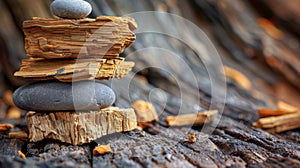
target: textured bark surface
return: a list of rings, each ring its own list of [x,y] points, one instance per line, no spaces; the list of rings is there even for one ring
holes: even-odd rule
[[[108,107],[99,111],[83,112],[66,112],[44,113],[28,112],[26,117],[29,131],[29,142],[35,142],[40,141],[47,138],[57,140],[75,145],[81,145],[95,140],[105,135],[106,135],[118,132],[124,132],[134,130],[137,126],[137,122],[135,114],[133,109],[120,109],[116,107]]]

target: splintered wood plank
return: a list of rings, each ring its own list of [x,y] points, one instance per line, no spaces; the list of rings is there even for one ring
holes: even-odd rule
[[[101,16],[94,19],[90,19],[88,18],[76,20],[49,18],[39,18],[37,17],[23,22],[23,30],[25,34],[25,48],[28,56],[35,58],[45,58],[49,59],[60,58],[75,58],[98,57],[118,57],[121,52],[132,44],[136,38],[133,32],[137,27],[134,19],[127,17]]]
[[[133,130],[137,127],[137,123],[135,114],[133,109],[120,109],[116,107],[107,107],[109,108],[102,109],[98,111],[84,112],[60,112],[46,113],[29,112],[27,116],[26,115],[28,125],[29,133],[29,141],[34,142],[40,141],[47,138],[58,140],[62,142],[66,142],[75,145],[79,145],[93,141],[102,136],[118,132],[124,132]]]
[[[30,78],[38,80],[51,80],[55,79],[64,82],[80,81],[81,80],[104,79],[117,78],[119,79],[125,76],[131,70],[134,65],[134,62],[125,62],[123,58],[112,58],[108,59],[89,59],[67,60],[55,60],[53,59],[49,60],[39,59],[35,59],[23,60],[21,67],[19,71],[15,73],[15,76],[26,78]]]

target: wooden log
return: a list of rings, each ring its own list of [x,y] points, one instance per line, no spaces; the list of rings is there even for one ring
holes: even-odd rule
[[[101,80],[104,79],[117,78],[119,79],[125,76],[131,70],[134,65],[134,62],[124,62],[124,58],[120,58],[100,59],[89,59],[67,60],[69,59],[59,60],[55,59],[47,60],[35,59],[23,60],[22,65],[19,71],[15,73],[15,76],[39,80],[51,80],[55,79],[64,82],[68,82],[84,80],[88,80],[97,79]]]
[[[105,135],[111,134],[117,132],[131,131],[137,127],[136,117],[133,109],[120,109],[116,107],[107,107],[109,108],[102,109],[98,111],[84,112],[55,112],[46,114],[44,113],[29,112],[26,117],[28,125],[29,133],[29,141],[34,142],[40,141],[47,138],[58,140],[62,142],[66,142],[75,145],[79,145],[93,141]]]
[[[132,32],[137,26],[133,18],[126,17],[100,16],[95,19],[88,19],[90,18],[76,20],[45,18],[32,18],[32,20],[24,21],[23,26],[23,30],[25,34],[25,48],[28,56],[35,58],[45,58],[49,59],[60,58],[79,58],[94,57],[98,58],[101,57],[105,58],[110,57],[118,57],[121,52],[132,44],[135,39],[135,35]]]

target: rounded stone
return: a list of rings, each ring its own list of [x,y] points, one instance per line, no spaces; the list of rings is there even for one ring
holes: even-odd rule
[[[61,18],[70,19],[79,19],[84,18],[90,14],[92,10],[92,6],[87,2],[83,0],[57,0],[53,1],[50,7],[52,14]]]
[[[115,99],[115,95],[112,89],[103,84],[91,81],[86,81],[70,83],[65,83],[59,82],[52,81],[48,82],[39,82],[23,86],[19,88],[14,92],[13,96],[13,100],[16,106],[22,109],[30,111],[37,111],[41,112],[54,111],[81,111],[100,110],[98,109],[110,106],[114,103]]]

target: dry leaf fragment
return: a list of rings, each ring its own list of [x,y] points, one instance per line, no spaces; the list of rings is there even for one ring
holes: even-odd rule
[[[4,124],[0,124],[0,131],[6,131],[12,129],[14,126],[11,124],[6,123]]]
[[[187,141],[186,139],[185,142],[193,143],[196,142],[197,139],[195,133],[192,133]]]
[[[26,159],[26,156],[22,151],[18,150],[18,154],[19,154],[21,158]]]
[[[110,145],[111,144],[106,144],[108,145],[101,145],[94,148],[93,153],[95,155],[102,155],[112,152]]]

